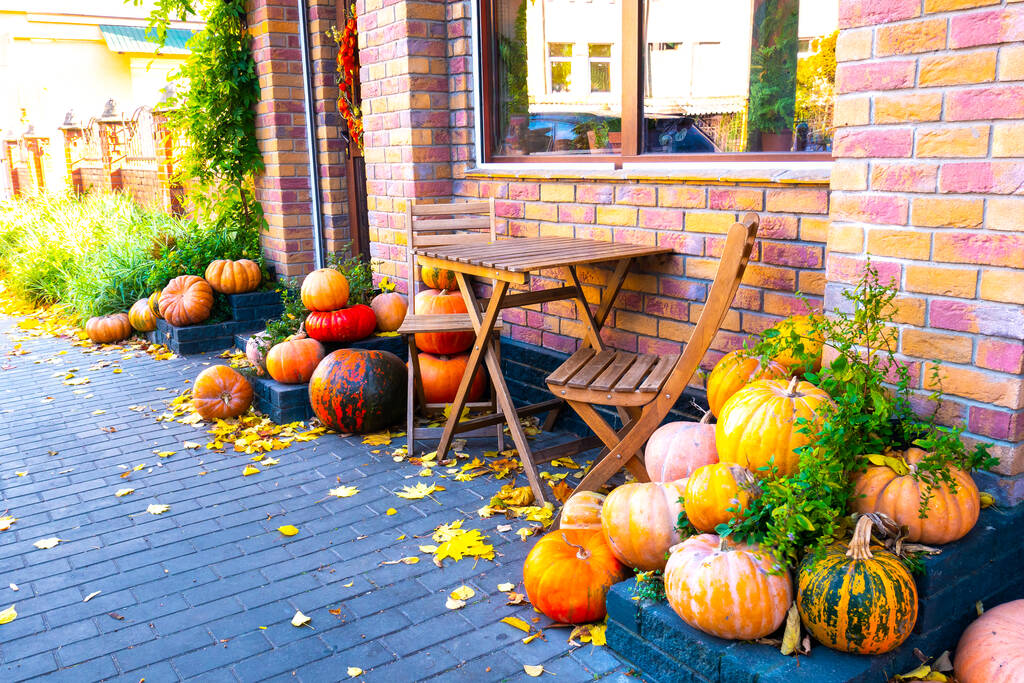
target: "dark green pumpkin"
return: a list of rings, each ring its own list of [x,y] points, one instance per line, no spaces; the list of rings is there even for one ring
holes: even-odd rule
[[[918,597],[915,582],[907,569],[895,555],[879,546],[869,547],[871,522],[863,516],[858,523],[859,539],[856,532],[850,547],[853,557],[847,555],[847,546],[839,544],[832,545],[818,561],[810,554],[801,565],[798,577],[797,607],[804,625],[811,634],[824,645],[837,650],[861,654],[880,654],[893,650],[909,637],[917,619]],[[867,541],[863,540],[863,528],[867,529]]]
[[[309,394],[313,411],[324,425],[343,433],[362,433],[378,431],[400,420],[405,412],[407,384],[407,372],[404,363],[392,353],[378,350],[340,349],[329,354],[319,363],[309,382]]]

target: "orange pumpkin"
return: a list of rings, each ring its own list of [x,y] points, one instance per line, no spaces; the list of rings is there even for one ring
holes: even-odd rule
[[[724,405],[716,427],[716,444],[721,462],[737,464],[749,470],[759,477],[771,476],[770,465],[774,465],[781,477],[797,473],[800,458],[794,449],[810,443],[823,421],[822,408],[833,403],[826,392],[795,377],[789,382],[778,380],[758,380],[739,390]],[[796,422],[801,417],[810,421],[808,434],[802,433]]]
[[[602,529],[601,512],[606,496],[592,491],[580,491],[572,494],[563,506],[560,517],[559,528],[564,529]]]
[[[777,330],[782,338],[787,339],[794,333],[799,336],[799,342],[803,348],[803,353],[809,357],[809,363],[804,363],[797,359],[793,351],[787,350],[779,354],[774,360],[788,368],[790,372],[801,374],[807,371],[817,372],[821,367],[824,338],[821,330],[815,330],[816,317],[812,315],[796,315],[786,318],[775,325],[770,329]]]
[[[415,344],[420,351],[442,355],[450,355],[466,351],[473,343],[475,336],[473,332],[443,332],[441,333],[421,333],[415,335]],[[415,310],[418,315],[464,314],[468,311],[461,295],[457,292],[430,290],[425,290],[416,295],[415,302]]]
[[[159,302],[160,313],[169,323],[175,326],[195,325],[203,322],[209,318],[213,304],[213,290],[205,280],[197,276],[189,275],[184,275],[173,278],[161,292]]]
[[[134,329],[141,332],[148,332],[156,329],[156,316],[151,309],[147,299],[140,299],[133,304],[129,310],[128,315],[129,322]]]
[[[745,517],[751,499],[759,494],[753,474],[740,466],[716,463],[697,468],[687,481],[685,492],[685,512],[691,524],[698,530],[704,532],[714,532],[718,525],[727,523],[735,517]]]
[[[268,374],[275,380],[284,384],[301,384],[309,382],[316,368],[325,355],[325,350],[322,344],[314,339],[302,337],[288,340],[277,344],[271,348],[266,357],[266,365]]]
[[[957,646],[954,668],[958,683],[1020,683],[1024,674],[1024,598],[989,608],[965,630]]]
[[[785,366],[773,360],[764,365],[759,358],[749,356],[745,351],[737,350],[726,354],[716,363],[707,380],[707,392],[708,402],[712,415],[719,416],[726,401],[741,388],[756,380],[765,379],[786,379],[791,375]]]
[[[260,284],[262,277],[259,265],[250,259],[242,259],[238,260],[214,260],[207,266],[204,276],[214,290],[226,294],[238,294],[254,291]]]
[[[680,501],[685,489],[685,482],[626,483],[609,492],[601,511],[602,527],[606,539],[616,557],[628,566],[643,570],[662,569],[665,565],[667,550],[681,540],[676,524],[683,507]]]
[[[426,287],[433,289],[458,291],[459,287],[455,271],[434,266],[421,266],[421,278]]]
[[[645,466],[651,481],[660,482],[684,479],[700,466],[719,462],[715,442],[715,426],[707,423],[711,416],[708,412],[699,422],[678,421],[665,424],[660,427],[651,435],[645,448],[644,456]]]
[[[156,317],[162,319],[163,317],[160,313],[159,306],[159,302],[162,291],[161,289],[156,289],[148,298],[148,305],[150,309]]]
[[[340,309],[347,305],[349,297],[349,284],[347,279],[342,273],[330,268],[322,268],[314,271],[305,277],[300,290],[301,300],[309,311],[332,311]]]
[[[426,353],[418,353],[420,378],[424,399],[428,403],[451,403],[455,398],[459,385],[466,370],[469,354],[465,353],[448,356],[437,356]],[[470,385],[467,401],[477,401],[483,394],[487,386],[485,374],[478,368]]]
[[[628,571],[615,557],[599,529],[563,529],[544,535],[533,547],[525,560],[523,572],[525,590],[532,605],[554,621],[561,623],[583,623],[601,620],[606,616],[605,596],[612,585],[627,578]]]
[[[407,312],[407,301],[404,296],[396,292],[385,292],[378,295],[371,300],[370,305],[375,315],[378,331],[389,332],[397,330],[403,322]]]
[[[912,447],[903,453],[895,452],[886,455],[903,459],[910,473],[902,476],[886,465],[875,465],[854,476],[854,494],[851,500],[851,508],[858,512],[881,512],[908,528],[907,541],[928,544],[944,544],[958,540],[968,533],[977,522],[980,511],[980,498],[978,488],[968,473],[951,466],[948,471],[956,482],[955,494],[943,481],[932,486],[915,478],[917,466],[927,453],[920,448]],[[925,518],[920,517],[921,504],[926,497],[928,501]]]
[[[193,407],[204,420],[224,419],[236,417],[249,409],[253,399],[253,389],[247,379],[235,370],[225,365],[216,365],[205,369],[197,377],[193,386]]]
[[[793,598],[792,583],[788,570],[778,565],[774,557],[756,546],[731,542],[710,533],[691,537],[674,547],[665,569],[664,579],[666,596],[670,606],[691,627],[721,638],[739,640],[752,640],[766,636],[778,629],[784,620]]]
[[[92,317],[86,322],[85,330],[90,340],[96,343],[111,343],[121,341],[131,336],[133,329],[127,314],[123,313]]]

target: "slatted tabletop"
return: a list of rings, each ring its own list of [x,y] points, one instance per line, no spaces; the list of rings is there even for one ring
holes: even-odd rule
[[[515,238],[482,244],[422,247],[415,250],[416,255],[479,267],[496,269],[516,273],[527,273],[539,270],[570,265],[578,265],[670,253],[672,248],[622,243],[606,242],[586,239],[547,237]]]

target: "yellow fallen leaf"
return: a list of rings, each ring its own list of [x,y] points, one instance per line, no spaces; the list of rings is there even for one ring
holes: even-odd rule
[[[153,451],[161,458],[167,458],[176,453],[176,451]]]
[[[266,458],[261,462],[265,466],[270,466],[275,465],[280,463],[279,459],[275,458]]]
[[[134,492],[136,490],[133,488],[123,488],[116,491],[115,494],[116,497],[123,497],[128,495]]]
[[[122,373],[122,369],[120,368],[114,368],[112,371],[113,374],[120,374]]]
[[[348,676],[353,678],[359,676],[363,674],[363,670],[358,667],[348,667],[347,672]]]
[[[359,492],[358,488],[354,486],[344,486],[344,485],[329,490],[329,495],[332,496],[341,498],[353,496]]]
[[[60,543],[62,539],[55,537],[51,537],[37,541],[32,545],[40,549],[51,549]]]
[[[419,545],[418,548],[421,552],[425,553],[432,554],[437,551],[438,547],[434,545]]]
[[[23,477],[28,475],[28,471],[17,471],[15,472],[18,477]]]
[[[297,610],[295,614],[291,620],[291,624],[296,627],[300,627],[307,624],[311,621],[311,617],[305,615],[300,611]]]
[[[987,492],[980,492],[979,494],[980,504],[981,508],[987,508],[995,504],[995,499],[993,495]]]
[[[466,585],[462,585],[451,592],[449,596],[453,599],[462,600],[467,600],[471,598],[475,595],[475,590]]]
[[[392,438],[390,432],[386,430],[386,432],[365,435],[363,439],[363,444],[376,446],[389,445]]]
[[[515,589],[515,584],[511,583],[501,583],[503,584],[498,584],[497,589],[502,592],[506,592],[506,593],[511,591]]]
[[[298,528],[292,525],[283,525],[277,529],[282,535],[287,536],[296,536],[299,532]]]
[[[419,483],[412,487],[407,486],[403,487],[401,492],[396,492],[395,495],[401,498],[413,500],[422,499],[437,491],[445,489],[434,484],[428,486],[423,483]]]
[[[11,606],[7,608],[0,612],[0,625],[10,623],[17,617],[17,613],[15,609],[15,605],[11,605]]]
[[[397,514],[397,510],[393,508],[390,508],[386,510],[386,515],[388,516],[392,516],[396,514]]]
[[[536,639],[543,634],[539,631],[522,639],[521,641],[524,645],[528,644]]]
[[[466,601],[459,599],[450,598],[446,600],[445,607],[450,610],[455,610],[460,609],[466,605]]]
[[[256,467],[252,465],[247,465],[243,471],[243,476],[247,476],[259,473],[262,471]]]
[[[799,613],[795,601],[790,607],[788,612],[783,636],[780,651],[782,655],[790,655],[797,651],[800,639],[800,630],[801,622]]]
[[[170,509],[170,506],[166,504],[151,504],[147,507],[146,512],[150,514],[157,515],[162,514]]]
[[[133,467],[132,471],[140,471],[146,467],[145,463],[141,463]]]
[[[264,456],[261,454],[253,456],[250,460],[256,462],[258,462],[264,459]]]
[[[83,600],[83,602],[87,602],[101,593],[103,591],[95,591],[87,595]]]
[[[544,669],[543,665],[523,665],[524,672],[531,677],[539,677],[544,673]]]
[[[343,587],[347,587],[345,588],[351,587],[354,585],[354,581],[350,581],[349,583],[345,584],[343,584]]]
[[[182,445],[183,448],[188,449],[196,449],[200,448],[201,444],[191,441],[185,441]]]
[[[7,530],[11,527],[10,526],[18,519],[11,516],[7,515],[5,516],[0,516],[0,531]]]
[[[96,410],[91,413],[93,415],[101,415],[106,413],[106,411],[101,409],[100,410]]]
[[[398,541],[405,540],[406,536],[407,535],[403,534],[398,537],[397,538]]]
[[[509,616],[500,620],[501,622],[528,633],[530,630],[529,624],[523,620],[516,617]]]

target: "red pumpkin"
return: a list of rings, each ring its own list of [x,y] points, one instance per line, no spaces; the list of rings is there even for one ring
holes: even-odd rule
[[[646,468],[651,480],[656,482],[673,481],[689,477],[698,467],[719,462],[715,441],[715,426],[708,424],[711,414],[707,412],[699,423],[681,421],[664,424],[651,435],[644,452]]]
[[[583,623],[601,620],[606,616],[605,597],[611,586],[627,577],[628,571],[614,556],[599,529],[586,529],[572,530],[564,529],[547,534],[539,539],[526,558],[523,570],[525,590],[532,605],[554,621],[561,623]]]
[[[407,374],[405,366],[397,356],[386,351],[354,349],[340,349],[327,355],[316,368],[309,382],[310,402],[315,413],[323,424],[342,433],[361,433],[379,431],[404,417],[407,386]]]
[[[314,271],[305,277],[300,290],[301,300],[309,311],[333,311],[343,308],[348,303],[349,293],[349,284],[347,279],[342,273],[330,268],[322,268]]]
[[[473,332],[443,332],[441,333],[421,333],[415,335],[415,344],[420,351],[441,355],[453,355],[467,350],[473,343],[475,336]],[[430,290],[425,290],[416,295],[415,304],[415,310],[418,315],[464,314],[468,311],[461,295],[457,292]]]
[[[159,305],[161,316],[174,326],[187,326],[202,323],[210,317],[213,304],[213,291],[209,284],[202,278],[191,275],[183,275],[173,278],[161,291]]]
[[[216,365],[205,369],[197,377],[193,386],[193,407],[204,420],[224,419],[236,417],[249,409],[253,399],[253,389],[247,379],[239,373],[226,365]]]
[[[966,629],[958,644],[954,663],[956,678],[959,683],[1020,683],[1024,678],[1024,598],[1001,604],[988,609]]]
[[[127,314],[123,313],[93,317],[86,322],[85,329],[87,336],[95,343],[112,343],[124,340],[131,336],[133,329]]]
[[[559,519],[559,528],[566,529],[602,529],[601,512],[606,496],[592,491],[579,491],[572,494],[564,504]]]
[[[459,287],[455,271],[434,266],[421,266],[421,278],[424,284],[429,288],[440,290],[449,290],[458,291]]]
[[[370,305],[376,317],[376,324],[379,331],[386,332],[395,331],[401,326],[407,312],[407,299],[402,295],[394,291],[381,293],[372,299]]]
[[[362,304],[357,304],[346,308],[324,312],[316,311],[309,314],[306,319],[305,324],[306,333],[312,338],[323,342],[346,343],[362,339],[372,334],[377,324],[375,314],[371,308]]]
[[[465,353],[451,356],[437,356],[426,353],[418,353],[420,378],[425,401],[429,403],[451,403],[455,398],[458,388],[467,366],[469,354]],[[487,385],[485,374],[478,368],[469,389],[467,401],[477,401],[483,394]]]
[[[151,309],[147,299],[140,299],[133,304],[129,310],[128,315],[129,322],[134,329],[141,332],[148,332],[156,329],[156,316]]]
[[[662,569],[665,565],[667,550],[682,540],[676,527],[679,515],[683,508],[680,498],[684,495],[685,482],[627,483],[609,492],[601,511],[602,526],[607,542],[618,559],[628,566],[644,570]]]
[[[325,352],[323,345],[315,339],[299,338],[282,342],[271,348],[266,357],[266,365],[268,373],[273,379],[284,384],[302,384],[308,382],[320,361],[324,358]]]

